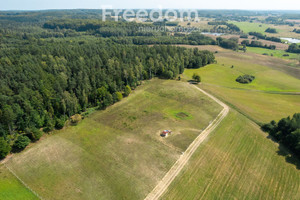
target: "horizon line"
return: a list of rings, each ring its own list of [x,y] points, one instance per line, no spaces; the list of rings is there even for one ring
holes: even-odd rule
[[[216,10],[220,11],[224,10],[225,11],[299,11],[300,13],[300,10],[298,9],[281,9],[283,10],[277,9],[236,9],[220,8],[214,9],[206,8],[202,9],[198,8],[158,8],[106,8],[106,10],[113,10],[117,9],[128,10],[130,9],[135,10],[141,9],[150,10],[156,9],[154,10],[166,10],[170,9],[175,10],[195,10],[216,11]],[[0,12],[4,12],[23,11],[31,12],[36,11],[50,11],[69,10],[103,10],[103,8],[60,8],[56,9],[54,8],[50,8],[48,9],[6,9],[0,10]]]

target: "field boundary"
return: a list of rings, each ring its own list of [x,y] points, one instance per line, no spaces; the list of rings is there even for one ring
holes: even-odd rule
[[[5,163],[4,166],[8,169],[11,174],[15,176],[18,180],[19,181],[29,190],[39,199],[42,200],[44,199],[42,198],[34,191],[19,177],[16,175],[14,171],[9,168]]]
[[[227,115],[229,112],[229,107],[224,103],[215,97],[205,91],[194,85],[192,86],[196,88],[196,89],[200,91],[212,99],[216,102],[223,107],[223,109],[213,121],[213,122],[208,125],[197,137],[189,146],[186,150],[179,158],[171,168],[165,175],[162,179],[155,187],[146,197],[145,200],[155,200],[159,199],[173,181],[181,171],[187,163],[191,157],[200,145],[207,137],[221,122]]]

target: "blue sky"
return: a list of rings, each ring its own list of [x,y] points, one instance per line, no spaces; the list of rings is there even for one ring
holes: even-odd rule
[[[52,9],[72,9],[81,8],[100,9],[104,5],[110,5],[114,8],[165,8],[163,9],[172,8],[181,8],[186,9],[190,8],[197,9],[231,9],[272,10],[299,10],[300,14],[300,0],[147,0],[81,0],[1,0],[0,6],[0,10],[29,10]]]

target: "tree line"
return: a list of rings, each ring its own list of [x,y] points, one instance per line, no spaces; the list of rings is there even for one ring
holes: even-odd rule
[[[299,158],[300,158],[300,113],[295,113],[291,119],[291,117],[283,118],[277,122],[274,121],[274,120],[269,123],[263,125],[262,128],[263,131],[267,132],[279,142],[286,146],[287,147]]]
[[[273,50],[277,49],[276,48],[276,46],[274,45],[266,45],[268,44],[263,45],[263,43],[259,41],[251,41],[251,42],[248,40],[244,40],[240,43],[243,45],[251,47],[256,47],[265,48]]]
[[[249,32],[249,36],[250,35],[257,37],[258,39],[262,39],[271,41],[281,43],[281,39],[276,37],[269,37],[265,35],[261,34],[263,33],[255,32]]]

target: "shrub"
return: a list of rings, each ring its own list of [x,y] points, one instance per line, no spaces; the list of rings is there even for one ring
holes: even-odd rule
[[[127,95],[128,97],[131,92],[131,89],[129,85],[126,85],[124,92],[124,96],[126,97]]]
[[[65,123],[65,118],[63,117],[59,118],[58,117],[55,121],[55,128],[58,129],[62,129],[64,127]]]
[[[43,134],[43,132],[37,128],[33,127],[35,128],[26,128],[25,132],[27,137],[29,137],[31,141],[38,141],[40,139]]]
[[[199,75],[195,73],[194,72],[192,79],[193,77],[194,81],[198,83],[201,82],[201,78],[200,75]]]
[[[71,122],[73,125],[77,125],[81,120],[82,118],[80,114],[75,114],[75,115],[71,117]]]
[[[21,150],[28,146],[30,142],[30,140],[27,136],[22,135],[18,136],[18,137],[13,146],[14,149],[17,150]]]
[[[236,80],[236,81],[243,84],[247,84],[252,82],[255,78],[255,76],[249,75],[245,74],[247,75],[239,76]]]
[[[1,159],[5,158],[8,154],[10,152],[11,148],[7,141],[2,137],[0,137],[0,159]]]
[[[264,31],[266,32],[271,33],[277,33],[277,30],[274,28],[268,28]]]
[[[123,98],[123,96],[121,92],[117,92],[115,93],[116,95],[116,99],[117,101],[121,101]]]

